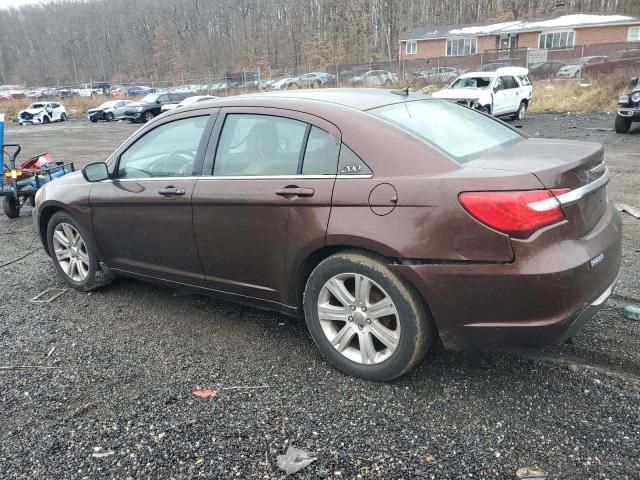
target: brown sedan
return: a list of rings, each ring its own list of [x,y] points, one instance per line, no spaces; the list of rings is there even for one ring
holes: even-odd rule
[[[116,275],[154,280],[293,315],[304,315],[315,343],[331,362],[346,373],[374,380],[388,380],[402,375],[420,360],[438,335],[446,348],[531,346],[561,341],[575,334],[605,302],[616,283],[621,258],[621,221],[604,193],[609,178],[601,144],[530,138],[500,121],[453,103],[389,90],[326,89],[234,97],[199,104],[162,115],[136,132],[104,163],[94,163],[39,190],[33,215],[36,227],[61,279],[82,292],[100,287]]]

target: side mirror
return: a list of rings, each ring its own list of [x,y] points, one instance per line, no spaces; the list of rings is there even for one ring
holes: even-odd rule
[[[633,77],[632,76],[631,81],[632,86],[637,86],[639,82],[638,81],[638,77]]]
[[[107,165],[105,162],[95,162],[85,166],[82,170],[82,174],[85,179],[89,182],[97,182],[105,180],[109,178],[109,173]]]

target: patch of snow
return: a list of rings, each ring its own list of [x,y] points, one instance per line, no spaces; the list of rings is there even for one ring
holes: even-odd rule
[[[509,22],[505,22],[494,24],[482,26],[465,27],[463,28],[450,30],[448,33],[452,35],[466,35],[487,34],[504,29],[508,27],[515,26],[521,23],[521,21],[513,21]]]

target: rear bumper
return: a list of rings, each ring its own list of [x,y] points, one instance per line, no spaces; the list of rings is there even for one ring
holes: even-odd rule
[[[538,232],[530,239],[512,242],[516,259],[510,263],[482,264],[447,264],[395,265],[395,270],[416,286],[429,307],[445,347],[450,349],[531,347],[557,343],[576,334],[595,314],[603,305],[615,286],[619,273],[621,257],[621,220],[613,206],[609,204],[604,215],[593,230],[583,237],[576,238],[571,226],[567,222]]]

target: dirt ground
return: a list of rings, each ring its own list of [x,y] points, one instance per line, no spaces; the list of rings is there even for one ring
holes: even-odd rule
[[[302,478],[429,478],[433,479],[514,478],[518,467],[537,466],[548,472],[550,479],[640,479],[640,322],[623,319],[622,310],[627,303],[640,303],[640,220],[623,213],[623,269],[618,289],[607,305],[571,343],[531,351],[450,353],[436,347],[412,373],[390,384],[375,384],[345,376],[326,363],[316,350],[302,321],[209,298],[124,279],[90,295],[69,290],[51,303],[38,304],[27,301],[45,288],[62,288],[32,229],[29,208],[15,221],[0,215],[0,470],[2,478],[283,478],[275,460],[290,444],[307,450],[318,458],[296,476]],[[527,116],[520,125],[528,134],[602,142],[606,145],[606,160],[613,174],[607,193],[612,201],[640,208],[640,126],[626,136],[613,133],[613,115],[601,114],[579,115],[545,114]],[[23,144],[24,156],[48,150],[56,160],[74,161],[77,166],[105,158],[138,127],[123,122],[94,124],[82,119],[65,123],[29,127],[7,126],[6,141]],[[215,398],[198,399],[190,392],[197,387],[218,389]],[[49,369],[2,370],[19,365],[56,367]]]

